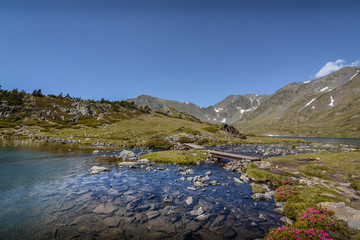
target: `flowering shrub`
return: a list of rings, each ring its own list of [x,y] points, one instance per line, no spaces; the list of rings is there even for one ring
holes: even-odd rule
[[[326,209],[323,209],[319,207],[313,207],[315,208],[310,208],[305,212],[303,216],[302,215],[295,225],[298,227],[303,227],[321,229],[326,229],[333,228],[335,224],[336,220],[336,217],[334,212]]]
[[[294,185],[293,181],[289,179],[286,179],[281,181],[281,185]]]
[[[274,195],[275,197],[275,201],[285,201],[293,196],[297,194],[297,193],[294,187],[288,185],[284,185],[282,186],[281,186],[277,189],[276,190]]]
[[[291,240],[309,240],[307,239],[316,240],[334,240],[331,238],[329,238],[329,236],[325,231],[321,230],[316,230],[312,228],[308,230],[304,229],[297,229],[291,228],[287,226],[281,226],[283,227],[279,227],[276,229],[271,230],[265,240],[278,240],[282,239]]]
[[[264,239],[267,240],[281,240],[285,239],[290,240],[332,240],[328,233],[333,234],[335,229],[339,223],[333,211],[326,210],[316,206],[317,207],[310,208],[292,225],[285,225],[272,230],[269,233]]]

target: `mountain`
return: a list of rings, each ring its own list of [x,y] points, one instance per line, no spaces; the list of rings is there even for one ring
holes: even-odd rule
[[[238,120],[246,113],[254,111],[260,104],[263,99],[267,97],[265,95],[246,94],[248,95],[231,95],[227,97],[223,100],[217,103],[213,106],[205,107],[207,108],[201,107],[189,102],[184,103],[176,101],[162,99],[146,95],[142,95],[135,98],[126,100],[126,101],[133,102],[137,105],[143,107],[148,106],[151,110],[158,111],[165,111],[169,109],[174,109],[177,111],[186,113],[192,115],[201,120],[213,123],[232,123]]]
[[[349,136],[358,137],[360,130],[360,67],[345,67],[326,76],[309,81],[300,83],[291,83],[264,99],[259,107],[242,118],[235,125],[242,130],[254,133],[281,135],[324,136],[340,137],[345,136]]]
[[[132,99],[125,100],[132,101],[137,105],[143,107],[147,106],[151,109],[157,111],[162,111],[172,109],[192,115],[201,120],[217,124],[224,123],[231,123],[241,130],[249,133],[271,135],[318,136],[359,137],[360,129],[360,104],[359,100],[360,92],[360,67],[345,67],[326,76],[309,81],[303,82],[293,82],[280,89],[271,95],[257,95],[253,94],[241,95],[231,95],[212,106],[204,108],[188,102],[183,103],[175,101],[166,100],[145,95]]]

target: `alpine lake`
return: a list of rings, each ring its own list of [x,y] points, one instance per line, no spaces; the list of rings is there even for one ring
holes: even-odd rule
[[[221,164],[215,163],[185,166],[173,164],[158,164],[138,165],[134,167],[122,167],[118,165],[105,165],[95,159],[101,155],[120,153],[122,149],[93,153],[92,150],[74,149],[70,146],[61,146],[11,141],[0,141],[0,239],[201,239],[262,239],[270,229],[283,224],[280,220],[282,216],[274,212],[274,201],[251,201],[252,190],[249,183],[238,184],[233,178],[238,178],[239,174],[226,171]],[[208,176],[211,181],[215,180],[218,184],[192,189],[192,183],[181,177],[179,169],[193,169],[191,176]],[[106,166],[110,171],[97,174],[90,174],[91,166]],[[143,149],[131,149],[139,155],[147,152]],[[200,210],[206,218],[198,220],[197,214]]]

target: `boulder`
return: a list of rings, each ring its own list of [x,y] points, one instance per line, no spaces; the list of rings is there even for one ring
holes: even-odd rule
[[[109,171],[109,169],[105,167],[93,166],[91,169],[90,174],[97,174],[103,172]]]
[[[135,153],[131,151],[127,150],[123,150],[118,156],[118,157],[123,159],[124,160],[129,160],[129,159],[131,160],[135,158]]]
[[[318,204],[320,207],[325,208],[329,210],[334,211],[336,216],[340,219],[347,223],[347,225],[351,228],[355,229],[360,230],[360,210],[355,209],[348,206],[346,206],[344,202],[334,203],[336,202],[322,202]]]

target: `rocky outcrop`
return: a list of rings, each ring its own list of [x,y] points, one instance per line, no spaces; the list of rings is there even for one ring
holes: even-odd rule
[[[348,206],[343,202],[336,203],[332,202],[324,202],[317,204],[321,207],[335,212],[335,214],[339,219],[344,220],[350,228],[360,230],[360,210],[355,209]]]
[[[244,139],[248,138],[247,137],[241,133],[234,127],[232,125],[224,124],[220,127],[220,130],[222,130],[226,132],[233,137]]]

